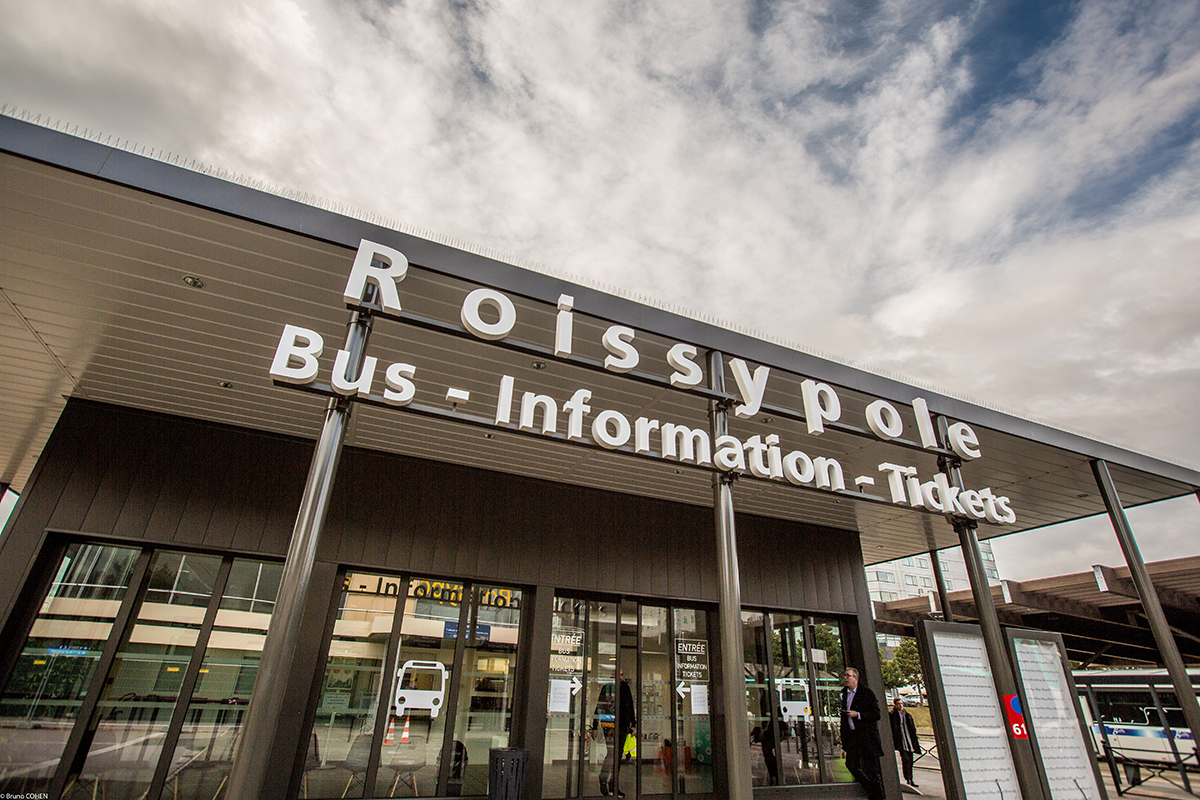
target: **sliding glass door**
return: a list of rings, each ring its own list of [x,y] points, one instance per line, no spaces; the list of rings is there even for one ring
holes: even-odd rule
[[[630,599],[597,600],[560,595],[555,598],[549,667],[550,677],[543,777],[543,797],[659,796],[712,792],[711,718],[708,704],[709,662],[707,613],[702,610],[641,603]]]

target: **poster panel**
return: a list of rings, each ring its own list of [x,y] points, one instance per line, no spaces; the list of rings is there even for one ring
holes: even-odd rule
[[[921,624],[921,652],[924,672],[932,690],[932,705],[947,794],[956,800],[1015,800],[1021,796],[1016,771],[1007,740],[1008,726],[996,693],[984,641],[978,626],[927,621]]]
[[[1085,739],[1075,700],[1076,694],[1067,670],[1065,655],[1057,636],[1012,630],[1008,635],[1017,666],[1018,680],[1021,685],[1025,717],[1042,767],[1043,779],[1052,800],[1064,800],[1085,797],[1104,798],[1105,794],[1098,777],[1095,759]]]

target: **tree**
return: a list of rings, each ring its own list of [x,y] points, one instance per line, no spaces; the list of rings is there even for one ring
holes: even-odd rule
[[[908,684],[909,682],[903,672],[894,659],[892,661],[884,660],[882,649],[880,649],[880,659],[883,682],[885,689],[894,689]]]
[[[903,681],[899,685],[916,685],[923,696],[925,690],[922,669],[915,639],[906,636],[895,650],[893,659],[890,663],[895,665],[896,669]]]
[[[825,671],[837,678],[841,676],[844,666],[840,636],[840,631],[828,623],[818,623],[813,627],[814,648],[825,652],[826,660]]]

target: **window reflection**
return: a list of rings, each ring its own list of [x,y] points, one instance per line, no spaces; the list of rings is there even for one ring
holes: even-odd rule
[[[308,797],[363,797],[386,652],[400,591],[399,580],[391,576],[360,572],[347,575],[340,600],[313,729],[310,739],[302,790]]]
[[[742,612],[743,647],[747,713],[751,731],[749,747],[753,782],[755,786],[848,782],[853,779],[845,768],[839,738],[841,673],[844,665],[841,624],[837,620],[782,613]]]
[[[69,545],[0,699],[0,791],[17,794],[46,792],[95,671],[130,581],[138,550],[82,544]]]
[[[549,687],[543,772],[543,797],[577,797],[690,794],[713,792],[713,759],[709,695],[710,673],[707,613],[701,610],[637,604],[634,600],[590,601],[564,596],[555,596],[549,660]]]
[[[185,721],[167,779],[173,796],[192,797],[216,797],[227,782],[233,757],[254,683],[282,572],[282,564],[235,560],[231,568],[188,708]]]
[[[667,769],[675,761],[681,794],[704,794],[713,792],[713,761],[710,705],[711,649],[709,645],[707,611],[692,609],[674,609],[674,626],[676,670],[673,679],[672,691],[678,706],[678,740],[673,747],[665,747],[661,759]],[[676,689],[681,681],[689,691],[682,695]],[[698,696],[697,692],[703,692],[703,698]]]
[[[456,583],[415,579],[408,584],[395,672],[388,680],[388,713],[394,716],[389,723],[389,734],[382,744],[375,794],[384,797],[436,796],[446,728],[446,709],[451,690],[456,641],[458,637],[463,586]],[[450,756],[449,780],[460,787],[462,781],[463,748],[456,745]]]
[[[513,590],[482,586],[475,589],[471,615],[471,631],[466,643],[451,753],[451,765],[447,790],[448,795],[488,795],[488,761],[490,748],[509,746],[515,688],[521,592]]]
[[[206,611],[221,562],[219,557],[161,551],[155,554],[150,568],[149,585],[137,613],[136,623],[117,654],[98,703],[91,728],[90,745],[83,770],[63,797],[87,797],[102,793],[106,798],[137,800],[146,794],[163,748],[163,743]]]

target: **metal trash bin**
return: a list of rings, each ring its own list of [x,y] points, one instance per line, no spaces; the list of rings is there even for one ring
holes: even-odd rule
[[[489,800],[521,800],[523,793],[523,784],[528,756],[527,751],[516,748],[492,748],[490,752],[489,765]]]

